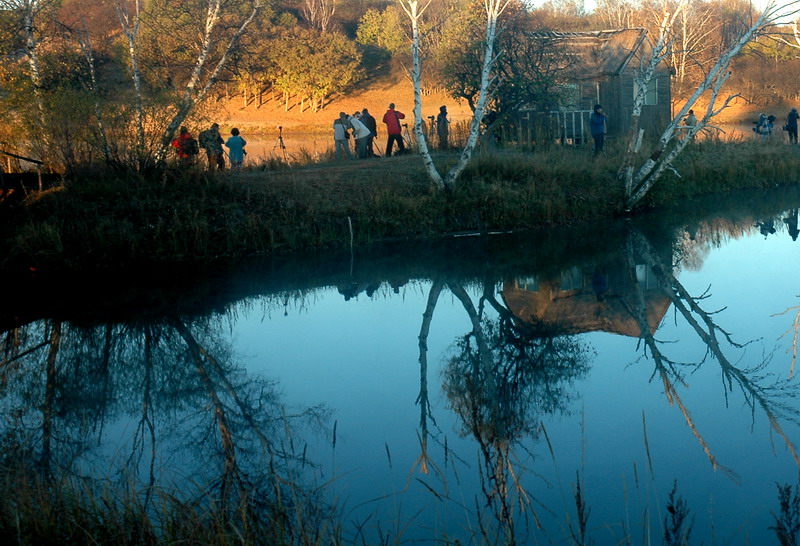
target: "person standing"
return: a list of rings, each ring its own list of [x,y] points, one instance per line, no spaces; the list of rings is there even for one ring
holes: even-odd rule
[[[796,108],[792,108],[790,112],[787,117],[786,129],[788,133],[789,139],[790,144],[798,144],[798,119],[800,119],[800,115]]]
[[[367,142],[372,132],[359,120],[360,113],[357,112],[349,118],[350,125],[353,130],[353,136],[355,140],[356,151],[358,159],[363,159],[367,158]]]
[[[686,138],[691,131],[697,123],[697,119],[695,115],[693,110],[690,109],[687,115],[683,120],[683,124],[686,129],[680,136],[681,139]]]
[[[229,157],[232,171],[239,171],[243,163],[246,152],[244,148],[246,144],[246,140],[240,136],[240,132],[237,127],[231,130],[231,135],[224,144],[229,150]]]
[[[761,113],[754,129],[755,133],[761,136],[761,141],[766,142],[768,138],[771,134],[771,125],[767,116],[763,113]]]
[[[607,132],[607,119],[600,104],[596,104],[590,117],[590,129],[594,142],[594,155],[595,157],[604,151],[604,139]]]
[[[390,103],[387,111],[383,117],[383,123],[386,124],[388,136],[386,151],[386,157],[391,157],[392,153],[393,143],[397,141],[398,147],[398,153],[402,153],[405,151],[405,147],[401,132],[401,125],[400,120],[405,118],[405,115],[401,112],[395,110],[395,103]]]
[[[375,118],[369,114],[368,109],[364,107],[360,120],[370,131],[370,135],[367,140],[367,157],[377,157],[374,151],[373,141],[377,136],[377,126]]]
[[[439,140],[439,146],[440,150],[447,150],[449,146],[449,126],[450,122],[447,118],[448,113],[445,105],[440,107],[440,111],[436,118],[436,127]]]
[[[349,159],[353,158],[352,154],[350,150],[348,140],[350,136],[348,132],[349,123],[347,116],[344,112],[340,112],[339,117],[333,123],[335,147],[335,156],[337,161],[340,160],[340,156],[345,156]]]
[[[186,167],[190,166],[192,164],[194,156],[197,155],[198,151],[197,141],[192,136],[187,127],[181,125],[179,132],[179,136],[171,142],[171,146],[175,148],[178,155],[181,166]]]
[[[200,147],[206,150],[208,162],[208,170],[213,171],[214,169],[223,170],[225,165],[223,147],[224,141],[221,136],[219,130],[219,124],[213,123],[210,128],[203,131],[199,134]]]

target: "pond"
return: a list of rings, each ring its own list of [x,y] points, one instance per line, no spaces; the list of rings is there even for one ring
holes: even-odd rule
[[[17,460],[48,476],[77,476],[99,488],[132,487],[143,496],[154,488],[187,497],[222,499],[277,492],[261,486],[275,476],[292,492],[296,518],[334,520],[341,543],[379,543],[660,543],[666,533],[691,533],[689,543],[775,543],[776,517],[781,515],[777,484],[798,484],[798,385],[795,366],[800,309],[798,221],[799,192],[777,191],[757,195],[739,194],[639,218],[572,229],[379,246],[187,271],[139,273],[129,278],[19,285],[0,319],[2,337],[2,460]]]

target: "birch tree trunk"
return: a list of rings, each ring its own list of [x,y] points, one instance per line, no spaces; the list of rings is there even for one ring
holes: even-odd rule
[[[85,19],[81,18],[82,30],[78,37],[79,44],[86,59],[90,74],[91,90],[94,95],[94,106],[97,128],[101,141],[101,148],[106,164],[111,163],[111,155],[105,126],[103,113],[97,93],[98,88],[98,84],[96,75],[95,62],[89,34]]]
[[[215,35],[216,28],[225,13],[223,11],[226,4],[223,0],[207,0],[207,5],[204,28],[202,34],[201,45],[192,74],[186,86],[181,99],[177,105],[175,114],[162,135],[162,145],[159,151],[157,159],[163,161],[170,146],[171,140],[176,131],[193,109],[197,103],[203,100],[217,79],[221,71],[227,63],[241,36],[263,7],[263,0],[251,0],[252,7],[249,13],[230,38],[220,58],[210,71],[208,76],[203,82],[203,75],[206,71]]]
[[[419,146],[420,153],[430,178],[438,189],[451,189],[468,164],[479,139],[481,124],[493,81],[491,74],[496,58],[494,50],[494,44],[497,31],[498,20],[509,4],[511,0],[484,0],[486,18],[485,46],[482,66],[480,90],[474,108],[467,142],[456,164],[448,171],[443,179],[431,158],[422,126],[422,115],[421,64],[419,26],[420,19],[425,10],[431,4],[429,0],[420,9],[418,0],[397,0],[411,21],[412,27],[412,79],[414,87],[414,111],[415,119],[414,130]]]
[[[625,172],[626,177],[625,208],[629,211],[647,194],[666,170],[673,169],[672,164],[674,160],[696,134],[706,127],[711,119],[727,108],[736,95],[729,96],[719,108],[716,106],[722,87],[730,75],[729,67],[734,57],[750,42],[774,23],[778,17],[784,16],[788,10],[799,4],[795,1],[779,5],[772,0],[750,26],[739,35],[706,74],[704,79],[662,133],[658,143],[652,152],[634,174],[631,163],[630,170]],[[687,131],[686,137],[665,154],[670,145],[674,142],[674,136],[681,122],[704,93],[709,93],[708,104],[705,114],[694,127]]]
[[[467,165],[477,144],[480,133],[480,129],[485,109],[490,93],[489,89],[493,79],[491,75],[492,69],[496,59],[494,51],[494,44],[497,31],[498,20],[509,4],[511,0],[484,0],[484,6],[487,18],[486,26],[484,55],[479,95],[475,107],[470,125],[470,132],[465,146],[458,161],[447,174],[445,180],[445,187],[452,187]]]
[[[12,11],[20,11],[22,16],[23,30],[25,41],[25,47],[29,69],[29,75],[33,89],[33,97],[39,124],[44,128],[46,121],[42,92],[42,80],[38,55],[38,41],[36,33],[39,15],[44,8],[49,4],[50,0],[0,0],[0,9]]]
[[[130,12],[128,0],[116,0],[116,9],[122,31],[126,38],[131,65],[131,76],[134,86],[136,121],[136,128],[137,134],[134,158],[138,169],[144,167],[146,151],[145,130],[145,120],[138,52],[138,37],[141,19],[140,0],[135,0],[133,16]]]
[[[686,9],[689,0],[680,0],[674,7],[674,11],[669,11],[670,6],[665,4],[660,18],[658,36],[648,59],[644,59],[640,71],[633,77],[637,90],[634,100],[628,133],[626,138],[627,144],[626,151],[618,174],[624,181],[626,196],[630,194],[632,185],[634,167],[633,163],[641,140],[639,125],[642,109],[645,101],[647,90],[657,67],[663,62],[669,53],[673,41],[670,34],[676,20]]]
[[[419,22],[421,16],[433,0],[429,0],[420,8],[417,0],[400,0],[401,6],[408,16],[412,25],[412,79],[414,91],[414,131],[420,154],[429,177],[437,189],[444,189],[444,182],[430,155],[422,126],[422,103],[421,80],[422,64],[420,52],[420,41]]]

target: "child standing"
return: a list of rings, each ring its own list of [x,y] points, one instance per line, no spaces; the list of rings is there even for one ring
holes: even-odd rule
[[[243,163],[246,152],[244,148],[246,144],[246,140],[240,136],[239,128],[234,128],[230,131],[232,136],[227,139],[225,145],[229,150],[229,156],[231,167],[231,169],[236,171],[240,170]]]

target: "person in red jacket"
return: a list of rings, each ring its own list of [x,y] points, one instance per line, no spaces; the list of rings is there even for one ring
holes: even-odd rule
[[[183,166],[187,166],[191,164],[194,156],[198,153],[197,142],[192,136],[187,127],[183,126],[180,129],[179,136],[172,141],[171,145],[175,148],[178,155],[180,164]]]
[[[394,103],[390,103],[387,111],[383,117],[383,123],[385,123],[387,127],[388,138],[386,152],[386,156],[390,158],[392,150],[393,144],[396,141],[398,145],[398,154],[405,152],[405,147],[403,139],[401,135],[401,127],[400,120],[405,118],[405,116],[402,112],[396,111]]]

